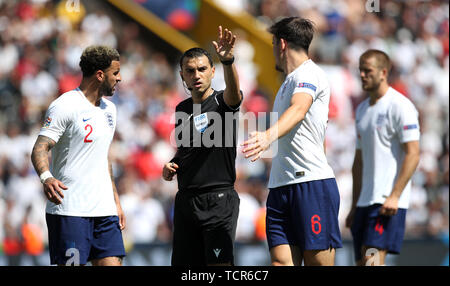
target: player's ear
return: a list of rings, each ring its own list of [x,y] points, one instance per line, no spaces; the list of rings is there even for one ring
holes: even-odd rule
[[[387,68],[383,68],[382,71],[385,79],[387,80],[389,75],[388,72],[389,74],[389,72]]]
[[[215,72],[215,66],[212,66],[211,70],[212,74],[212,78],[214,78]]]
[[[281,38],[280,39],[280,45],[281,51],[284,51],[287,47],[287,41],[285,39]]]
[[[104,76],[105,76],[103,71],[101,70],[97,70],[96,73],[96,79],[100,82],[102,82],[104,78]]]

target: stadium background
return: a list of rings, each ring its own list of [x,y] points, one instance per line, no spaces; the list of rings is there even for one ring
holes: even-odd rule
[[[38,178],[30,162],[30,153],[49,103],[60,94],[77,86],[81,78],[78,63],[83,48],[91,44],[106,44],[117,48],[121,55],[121,72],[123,80],[112,99],[118,107],[117,131],[112,145],[114,174],[127,220],[127,227],[123,234],[128,254],[124,265],[169,265],[173,200],[176,192],[176,182],[164,182],[160,176],[163,164],[171,158],[175,150],[169,140],[172,127],[170,120],[176,104],[188,96],[178,76],[180,51],[198,45],[211,50],[210,40],[215,39],[218,23],[230,28],[237,34],[236,61],[244,94],[242,112],[270,112],[274,94],[281,81],[280,75],[274,72],[270,38],[265,28],[280,17],[297,15],[312,19],[319,29],[311,48],[311,57],[325,69],[330,78],[332,89],[329,126],[327,132],[327,156],[335,172],[341,195],[339,219],[345,247],[337,251],[336,265],[353,265],[350,232],[343,225],[351,203],[351,168],[354,152],[354,109],[363,98],[358,75],[358,57],[364,50],[371,47],[387,51],[394,63],[390,81],[392,86],[411,99],[419,110],[421,129],[421,160],[414,177],[404,245],[401,256],[388,256],[387,265],[448,265],[449,185],[449,1],[419,0],[404,1],[376,0],[191,0],[122,0],[118,1],[38,0],[0,0],[0,265],[49,265],[44,208],[46,201]],[[241,199],[241,203],[236,242],[236,265],[269,265],[269,259],[264,234],[264,207],[267,194],[266,183],[271,159],[250,163],[238,154],[236,187]],[[213,88],[223,89],[221,65],[217,64]],[[261,113],[259,120],[266,120]]]

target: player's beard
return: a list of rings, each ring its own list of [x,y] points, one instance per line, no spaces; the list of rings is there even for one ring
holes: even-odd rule
[[[364,87],[363,85],[363,90],[367,92],[372,92],[377,91],[381,84],[381,79],[380,79],[376,81],[373,81]]]
[[[99,93],[103,96],[113,96],[113,85],[112,87],[109,83],[109,80],[107,76],[106,75],[105,80],[100,86]]]

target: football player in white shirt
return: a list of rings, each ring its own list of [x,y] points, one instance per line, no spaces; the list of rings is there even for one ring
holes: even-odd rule
[[[408,207],[411,184],[410,180],[419,162],[419,140],[420,134],[419,129],[418,112],[409,99],[388,85],[388,76],[391,65],[387,54],[378,50],[369,50],[361,55],[359,67],[363,90],[370,96],[358,105],[355,116],[357,139],[355,156],[352,170],[353,178],[353,196],[352,207],[346,219],[346,226],[351,228],[354,243],[355,259],[358,266],[384,265],[385,258],[387,253],[399,254],[404,235],[406,211]]]
[[[314,34],[314,27],[311,21],[297,17],[290,17],[275,23],[269,30],[273,35],[273,48],[276,65],[276,69],[286,74],[286,78],[276,96],[273,111],[278,113],[279,119],[273,126],[264,132],[253,132],[247,141],[243,143],[247,159],[252,156],[252,161],[259,159],[262,153],[269,148],[270,144],[277,141],[278,151],[273,158],[268,186],[270,190],[267,201],[266,230],[272,265],[300,265],[304,261],[304,265],[334,265],[335,249],[342,247],[338,218],[340,198],[333,171],[327,162],[324,148],[325,134],[328,118],[328,108],[330,97],[330,88],[325,74],[308,56],[308,50]]]
[[[49,248],[51,264],[66,265],[72,264],[83,265],[90,261],[93,265],[106,266],[121,265],[122,258],[125,254],[121,231],[125,226],[125,220],[113,178],[111,164],[108,159],[109,148],[114,134],[116,122],[116,109],[114,104],[106,98],[113,95],[117,83],[121,81],[119,53],[115,49],[104,46],[90,46],[83,51],[80,62],[83,78],[79,88],[65,93],[52,102],[47,111],[45,121],[34,146],[31,157],[33,165],[41,180],[47,200],[46,217],[49,236]],[[50,169],[48,154],[52,150],[52,163]]]

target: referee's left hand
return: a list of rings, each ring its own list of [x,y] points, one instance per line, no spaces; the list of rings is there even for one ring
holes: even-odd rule
[[[162,175],[164,180],[168,181],[172,181],[173,178],[177,171],[177,169],[180,167],[175,163],[171,162],[164,164]]]

